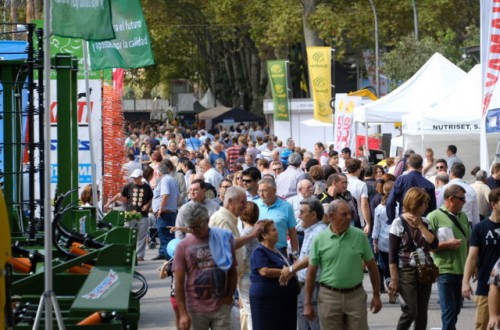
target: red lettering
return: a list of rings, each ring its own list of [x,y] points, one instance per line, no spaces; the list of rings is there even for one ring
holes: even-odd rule
[[[491,87],[495,85],[498,79],[498,76],[491,73],[487,73],[487,80],[485,86],[487,87]]]
[[[490,46],[490,51],[493,53],[500,53],[500,35],[496,34],[492,34],[490,38],[491,43]],[[500,29],[500,25],[499,23],[499,27]]]
[[[52,102],[50,106],[50,123],[57,123],[57,110],[56,105],[57,107],[57,102]]]
[[[483,98],[483,104],[482,111],[483,117],[486,113],[493,94],[491,93],[493,92],[488,92]]]
[[[500,28],[500,20],[499,18],[495,18],[491,20],[491,26],[494,28],[498,28],[496,29]]]

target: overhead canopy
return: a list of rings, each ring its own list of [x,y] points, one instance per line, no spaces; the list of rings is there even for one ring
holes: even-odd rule
[[[433,134],[463,134],[478,133],[480,128],[481,114],[481,66],[478,64],[462,79],[458,82],[455,89],[447,94],[439,102],[428,107],[422,111],[411,113],[403,116],[403,134],[413,135],[420,134],[426,135]]]
[[[435,53],[411,78],[395,90],[387,95],[378,100],[355,108],[353,117],[355,122],[386,123],[400,122],[403,115],[416,111],[420,111],[426,108],[440,100],[445,95],[455,88],[456,83],[467,74],[445,58],[440,53]]]
[[[242,109],[238,107],[236,107],[212,119],[212,123],[225,123],[248,122],[254,122],[263,121],[263,118],[256,115],[248,111]]]
[[[222,106],[218,106],[218,107],[208,109],[198,114],[198,119],[201,120],[210,120],[232,109],[227,107]]]

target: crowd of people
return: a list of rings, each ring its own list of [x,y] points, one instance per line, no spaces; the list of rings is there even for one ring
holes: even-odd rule
[[[231,308],[236,293],[240,307],[241,329],[368,329],[367,306],[374,314],[382,309],[381,294],[386,292],[391,303],[400,303],[402,312],[394,327],[398,329],[426,329],[428,305],[433,282],[437,282],[443,329],[455,329],[463,298],[470,299],[473,293],[477,308],[475,329],[494,329],[500,327],[500,261],[500,162],[487,169],[470,169],[476,181],[470,185],[464,181],[466,170],[454,145],[447,146],[447,158],[435,159],[433,150],[428,148],[423,156],[407,149],[400,158],[388,158],[377,164],[369,164],[367,155],[354,155],[348,147],[339,150],[318,141],[311,152],[298,147],[292,137],[283,142],[265,127],[256,125],[200,130],[144,122],[127,124],[127,138],[125,142],[127,161],[122,168],[123,179],[127,181],[122,190],[104,203],[107,210],[117,202],[124,203],[126,211],[139,214],[128,222],[138,229],[137,260],[143,262],[148,232],[152,219],[159,235],[159,250],[154,260],[165,260],[160,276],[165,277],[171,266],[172,284],[172,301],[178,329],[231,329]],[[373,290],[370,303],[362,284],[367,272]],[[180,240],[173,253],[167,247],[173,239]],[[477,290],[472,292],[470,281],[477,278]]]

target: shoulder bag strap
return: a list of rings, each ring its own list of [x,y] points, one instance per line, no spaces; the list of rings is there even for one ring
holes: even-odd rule
[[[461,232],[464,236],[464,238],[468,239],[467,238],[467,234],[466,236],[465,232],[455,216],[448,212],[440,208],[439,209],[440,211],[446,214],[449,218],[454,224]]]
[[[409,244],[411,249],[415,252],[416,250],[415,242],[414,241],[413,236],[410,229],[409,229],[408,225],[402,215],[400,215],[400,218],[405,232],[408,234],[409,238]]]

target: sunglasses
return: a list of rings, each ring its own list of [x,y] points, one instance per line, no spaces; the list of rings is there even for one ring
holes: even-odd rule
[[[438,169],[443,169],[446,167],[442,166],[436,166],[436,169],[440,170]]]
[[[244,178],[240,177],[237,177],[237,180],[242,180]]]
[[[452,197],[457,199],[464,203],[466,202],[466,197],[464,196],[452,196]]]
[[[255,180],[247,179],[243,179],[243,182],[246,183],[250,183],[254,181]]]

